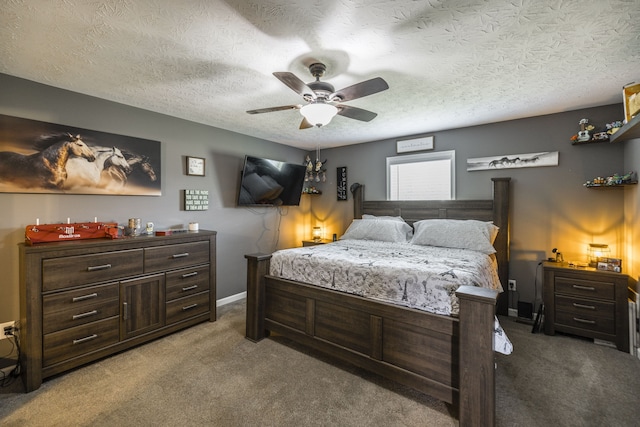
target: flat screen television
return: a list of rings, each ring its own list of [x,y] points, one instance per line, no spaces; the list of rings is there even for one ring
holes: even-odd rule
[[[238,206],[298,206],[300,202],[306,169],[304,165],[284,162],[246,155],[244,161],[238,197]]]

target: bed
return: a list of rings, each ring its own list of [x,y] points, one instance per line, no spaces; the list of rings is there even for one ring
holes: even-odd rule
[[[270,275],[272,254],[248,254],[247,259],[247,312],[246,337],[256,343],[272,332],[432,396],[457,407],[460,425],[495,425],[495,389],[494,320],[496,312],[503,315],[507,310],[507,299],[498,290],[474,286],[459,286],[455,292],[458,305],[456,315],[443,315],[296,281]],[[499,229],[493,244],[500,282],[506,285],[508,278],[509,244],[509,210],[510,178],[493,178],[493,198],[488,200],[423,201],[364,201],[364,186],[354,185],[354,220],[366,215],[383,216],[400,216],[409,224],[426,219],[470,219],[493,222]]]

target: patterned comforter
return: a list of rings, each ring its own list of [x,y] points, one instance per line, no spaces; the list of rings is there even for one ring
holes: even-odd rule
[[[471,250],[413,245],[409,243],[394,243],[365,240],[343,240],[328,244],[281,250],[274,253],[271,259],[270,275],[328,288],[394,304],[406,306],[438,314],[458,316],[459,304],[455,292],[459,286],[468,285],[503,290],[498,277],[495,257]],[[511,354],[513,346],[495,317],[493,350],[505,354]]]
[[[494,257],[470,250],[414,245],[407,243],[394,243],[364,240],[342,240],[330,244],[282,250],[274,253],[271,262],[271,275],[324,287],[390,303],[406,306],[442,315],[457,315],[459,306],[455,292],[460,285],[469,285],[502,290],[497,273],[497,264]]]

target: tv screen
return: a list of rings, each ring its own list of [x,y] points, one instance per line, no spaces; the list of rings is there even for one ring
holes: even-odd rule
[[[289,163],[250,156],[245,156],[238,199],[238,206],[297,206],[300,202],[306,169],[305,165]]]

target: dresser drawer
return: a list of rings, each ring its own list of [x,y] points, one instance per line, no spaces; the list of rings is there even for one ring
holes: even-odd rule
[[[202,241],[202,242],[169,245],[160,247],[145,248],[144,253],[144,260],[145,272],[150,273],[150,272],[163,271],[201,264],[209,263],[210,259],[209,248],[209,242]]]
[[[119,315],[119,299],[118,284],[112,284],[85,288],[78,290],[63,292],[43,297],[43,330],[45,334],[68,328]]]
[[[595,281],[562,276],[557,276],[555,279],[555,292],[570,295],[574,295],[580,297],[599,299],[614,301],[615,297],[615,285],[611,282]]]
[[[117,343],[119,339],[119,318],[115,317],[45,335],[43,341],[43,366],[46,367],[83,354]]]
[[[166,274],[166,300],[169,301],[202,292],[209,289],[209,265],[202,266],[174,271]]]
[[[46,259],[42,263],[42,284],[43,292],[58,290],[71,287],[115,280],[120,278],[143,274],[143,249],[135,249],[104,253]]]
[[[196,315],[205,313],[209,311],[209,291],[171,301],[166,304],[166,321],[167,325],[192,317]]]

